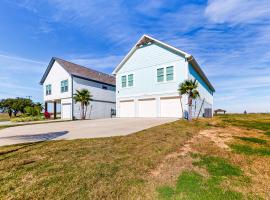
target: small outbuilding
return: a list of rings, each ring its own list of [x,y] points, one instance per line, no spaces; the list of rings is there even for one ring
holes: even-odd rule
[[[214,114],[219,114],[220,113],[225,114],[226,112],[227,111],[222,109],[218,109],[214,111],[216,113]]]

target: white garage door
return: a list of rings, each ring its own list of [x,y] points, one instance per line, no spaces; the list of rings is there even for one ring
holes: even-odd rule
[[[161,98],[160,101],[160,113],[161,117],[178,117],[178,118],[182,116],[181,106],[179,97],[168,97],[164,98]]]
[[[150,99],[141,99],[138,101],[139,107],[139,117],[157,117],[157,111],[156,100],[152,98]]]
[[[131,101],[120,101],[119,105],[120,109],[120,117],[135,117],[135,105],[133,100],[129,100]]]
[[[71,119],[71,104],[69,103],[65,104],[62,104],[61,114],[62,113],[61,115],[63,120],[64,119]]]

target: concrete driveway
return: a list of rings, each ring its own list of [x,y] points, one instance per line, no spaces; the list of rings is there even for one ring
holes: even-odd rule
[[[29,125],[6,128],[7,129],[0,130],[0,146],[20,143],[31,142],[43,141],[50,140],[71,139],[86,138],[109,137],[114,136],[126,135],[145,129],[162,124],[170,122],[177,120],[176,118],[111,118],[109,119],[88,120],[80,121],[76,121],[60,122],[40,124]]]

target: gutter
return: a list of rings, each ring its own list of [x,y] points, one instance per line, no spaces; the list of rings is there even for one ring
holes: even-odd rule
[[[215,89],[214,88],[204,73],[195,59],[191,54],[190,56],[186,57],[187,62],[191,63],[196,71],[198,72],[201,77],[206,83],[213,92],[215,92]]]

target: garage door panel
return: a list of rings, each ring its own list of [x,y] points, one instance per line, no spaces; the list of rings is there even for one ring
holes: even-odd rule
[[[181,117],[182,115],[181,106],[179,97],[168,97],[166,98],[161,98],[160,103],[160,113],[161,117]]]
[[[157,117],[157,111],[156,100],[154,99],[140,99],[138,102],[138,106],[139,114],[138,112],[139,117]]]
[[[135,117],[135,106],[134,101],[121,101],[119,102],[120,112],[120,117]]]
[[[71,119],[71,104],[62,104],[62,111],[61,109],[62,115],[62,119]]]

